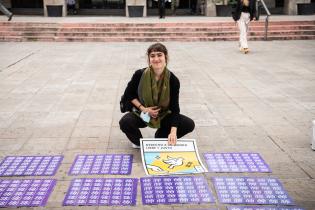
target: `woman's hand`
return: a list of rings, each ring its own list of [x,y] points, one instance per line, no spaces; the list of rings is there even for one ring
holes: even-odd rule
[[[159,113],[160,109],[158,106],[154,106],[152,107],[146,107],[144,111],[143,109],[143,112],[147,113],[153,118],[157,118]]]
[[[171,130],[170,134],[168,136],[168,144],[172,146],[175,146],[177,141],[177,129],[176,127],[172,127]]]

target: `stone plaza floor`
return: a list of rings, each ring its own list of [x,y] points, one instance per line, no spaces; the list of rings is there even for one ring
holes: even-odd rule
[[[196,138],[201,158],[205,152],[258,152],[270,166],[272,173],[268,174],[264,173],[203,173],[213,193],[214,187],[210,180],[212,176],[237,176],[274,177],[280,180],[297,205],[308,210],[315,209],[315,152],[310,147],[312,122],[315,118],[315,41],[285,41],[249,42],[251,52],[247,55],[241,54],[238,50],[237,42],[192,42],[188,43],[174,42],[164,43],[168,48],[170,56],[169,67],[181,81],[180,98],[181,113],[191,117],[196,123],[196,129],[185,138]],[[62,201],[73,177],[67,174],[76,154],[130,153],[134,155],[133,171],[128,177],[145,177],[139,150],[133,149],[124,134],[120,131],[118,123],[121,115],[118,102],[123,91],[134,71],[147,65],[146,50],[151,43],[30,43],[0,43],[0,158],[10,155],[64,155],[64,159],[56,175],[57,184],[48,201],[46,206],[32,209],[171,209],[226,209],[226,205],[218,202],[211,204],[160,205],[154,206],[142,205],[139,184],[136,207],[108,207],[104,206],[78,207],[62,207]],[[146,128],[142,129],[144,137],[152,137],[154,131]],[[102,176],[95,175],[82,177],[125,177],[127,176]]]

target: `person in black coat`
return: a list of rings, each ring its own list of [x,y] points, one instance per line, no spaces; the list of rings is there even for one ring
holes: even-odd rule
[[[240,51],[244,53],[248,53],[249,51],[247,40],[247,35],[248,31],[249,23],[253,20],[256,13],[256,0],[238,0],[235,10],[232,14],[233,19],[237,22],[240,33],[239,43]]]
[[[131,103],[133,107],[128,113],[123,116],[119,122],[120,128],[132,143],[133,148],[138,148],[140,144],[141,132],[139,128],[149,127],[157,129],[155,133],[155,138],[167,138],[169,145],[176,145],[177,139],[194,130],[195,125],[193,120],[184,115],[180,114],[179,99],[179,95],[180,83],[177,77],[167,68],[168,56],[167,48],[162,43],[155,43],[148,48],[147,52],[149,67],[135,71],[124,92],[127,101]]]
[[[159,18],[165,18],[165,0],[158,0],[159,15]]]

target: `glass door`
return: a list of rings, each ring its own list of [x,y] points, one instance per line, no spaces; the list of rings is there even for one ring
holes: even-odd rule
[[[11,3],[12,4],[12,8],[43,8],[43,0],[12,0]]]
[[[174,13],[177,15],[194,15],[199,12],[198,8],[197,10],[198,0],[165,0],[165,3],[166,15],[174,15]],[[158,0],[147,0],[147,3],[148,15],[158,15]],[[173,7],[174,7],[172,10],[172,3],[174,4]]]
[[[124,9],[125,5],[125,0],[80,0],[79,3],[81,9]]]

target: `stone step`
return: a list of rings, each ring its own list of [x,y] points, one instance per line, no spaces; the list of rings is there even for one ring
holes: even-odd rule
[[[233,31],[238,30],[236,26],[212,27],[178,27],[170,28],[172,27],[164,28],[160,27],[153,28],[145,27],[141,28],[137,27],[127,27],[129,28],[117,27],[71,27],[58,28],[50,27],[15,27],[7,26],[0,29],[2,31],[22,31],[27,32],[31,31],[38,32],[36,31],[45,32],[149,32],[147,31],[154,32],[170,32],[174,31],[179,32],[201,32],[224,31]],[[268,30],[315,30],[315,25],[291,25],[281,26],[277,25],[275,26],[270,26]],[[251,26],[250,29],[252,31],[264,31],[266,27],[262,26]]]
[[[0,41],[10,41],[14,42],[29,41],[57,42],[154,42],[181,41],[188,42],[201,41],[199,42],[206,41],[237,41],[239,36],[213,37],[187,37],[189,38],[181,37],[173,37],[169,38],[157,37],[29,37],[7,36],[0,36]],[[272,40],[315,40],[315,35],[288,35],[286,36],[274,35],[269,37]],[[262,36],[252,36],[248,39],[254,41],[260,41],[265,38]]]
[[[226,21],[216,22],[210,21],[208,22],[195,22],[177,23],[173,23],[167,22],[169,23],[53,23],[31,22],[0,22],[0,26],[28,26],[33,27],[37,26],[56,27],[186,27],[191,26],[195,27],[197,26],[201,27],[212,26],[234,26],[236,22],[232,21]],[[315,21],[270,21],[269,23],[270,27],[272,25],[315,25]],[[251,26],[259,25],[263,25],[266,23],[263,21],[252,21]]]
[[[92,41],[98,42],[102,41],[106,42],[115,41],[177,41],[202,41],[231,40],[238,40],[238,29],[234,22],[210,22],[188,23],[51,23],[19,22],[0,22],[0,41],[81,41],[85,42]],[[314,39],[315,33],[315,21],[278,21],[274,22],[270,22],[268,33],[268,40],[307,39]],[[249,37],[250,40],[263,40],[265,34],[264,21],[259,21],[251,23]]]
[[[220,32],[216,31],[212,32],[41,32],[25,31],[21,32],[17,31],[0,31],[0,36],[13,36],[38,37],[42,37],[46,36],[47,37],[52,36],[59,37],[128,37],[126,38],[133,37],[201,37],[224,36],[237,36],[239,31],[235,30],[233,31],[228,31]],[[276,35],[315,35],[315,30],[287,30],[275,31],[271,30],[267,32],[269,36]],[[264,31],[250,31],[248,36],[264,36]]]

